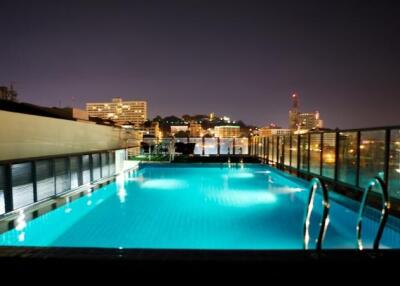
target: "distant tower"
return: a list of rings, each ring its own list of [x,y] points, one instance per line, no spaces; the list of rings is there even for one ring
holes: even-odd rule
[[[299,98],[297,94],[295,93],[293,93],[291,97],[292,102],[292,106],[290,110],[289,111],[289,129],[293,129],[294,130],[298,129],[299,123],[299,113],[300,115],[299,108]]]
[[[12,82],[10,85],[9,94],[9,100],[12,101],[16,102],[17,100],[17,93],[14,89]]]
[[[11,84],[10,88],[9,88],[5,86],[0,86],[0,99],[4,100],[13,101],[17,101],[17,94],[12,85]]]

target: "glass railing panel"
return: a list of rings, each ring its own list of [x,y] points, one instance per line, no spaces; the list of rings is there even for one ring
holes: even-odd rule
[[[284,165],[286,166],[290,166],[290,136],[285,136],[283,137],[284,143],[284,149],[283,147],[284,155]]]
[[[259,137],[258,138],[257,142],[258,152],[258,156],[261,157],[262,157],[264,153],[264,149],[263,138]]]
[[[80,171],[79,164],[79,157],[75,156],[70,158],[70,162],[71,182],[71,188],[73,189],[78,187],[79,185],[79,175]],[[108,156],[108,153],[107,154]]]
[[[360,163],[359,186],[365,189],[368,185],[368,184],[373,177],[378,176],[384,179],[384,175],[385,145],[385,130],[380,130],[376,131],[362,131],[360,139]]]
[[[4,194],[6,181],[5,176],[5,168],[4,166],[0,166],[0,214],[6,213],[5,212],[5,205]]]
[[[115,151],[111,151],[109,154],[110,166],[110,175],[114,175],[116,173],[115,158]]]
[[[273,157],[273,138],[274,137],[270,136],[268,141],[268,158],[270,162],[272,161]]]
[[[297,168],[298,164],[298,159],[297,161],[298,153],[298,135],[292,135],[291,140],[292,147],[291,148],[291,167],[293,168]]]
[[[42,200],[54,195],[55,195],[55,178],[53,174],[53,165],[51,160],[40,160],[35,163],[36,167],[37,192],[37,196],[38,200]]]
[[[322,172],[322,176],[334,179],[335,175],[336,149],[336,133],[324,133],[323,136],[323,161]]]
[[[68,169],[68,162],[67,158],[57,158],[59,159],[55,159],[55,169],[56,189],[56,193],[59,193],[64,192],[70,189],[70,181]]]
[[[93,180],[97,180],[100,179],[101,176],[100,171],[101,166],[100,165],[100,154],[99,154],[95,153],[97,154],[92,154],[92,164]]]
[[[357,168],[356,163],[357,165],[357,132],[339,132],[339,146],[338,155],[339,153],[338,162],[338,180],[347,184],[356,185]]]
[[[197,155],[202,155],[203,145],[203,143],[202,138],[196,138],[192,137],[194,138],[190,138],[190,143],[195,143],[194,154]]]
[[[279,164],[283,164],[284,160],[283,155],[284,157],[284,151],[283,153],[284,147],[284,141],[283,136],[278,136],[277,139],[277,158]]]
[[[205,142],[204,147],[205,155],[217,155],[218,153],[218,138],[213,137],[211,138],[205,138]]]
[[[389,180],[388,184],[389,192],[390,196],[397,199],[400,199],[400,129],[395,129],[391,131],[391,132],[389,166],[388,180]]]
[[[300,151],[300,170],[306,172],[308,172],[308,151],[309,141],[308,134],[303,134],[301,135],[300,136],[300,148],[299,153]]]
[[[310,173],[316,174],[319,175],[321,174],[321,134],[319,133],[312,133],[314,134],[310,134],[310,161],[309,159],[310,165]]]
[[[83,184],[87,184],[90,183],[91,179],[90,174],[90,160],[89,155],[83,155],[82,158],[82,170]]]
[[[276,161],[277,147],[277,138],[276,136],[272,136],[271,139],[271,152],[270,161],[274,162],[275,164],[277,160]]]
[[[101,164],[102,164],[101,168],[102,172],[101,174],[103,178],[108,177],[109,175],[109,166],[108,157],[108,153],[104,152],[105,153],[101,153]]]
[[[235,152],[236,154],[240,154],[247,155],[248,153],[248,138],[236,138],[235,141]]]
[[[224,155],[229,154],[233,154],[233,138],[220,138],[220,154]]]
[[[33,203],[34,201],[33,187],[32,172],[32,165],[29,161],[28,163],[24,163],[16,164],[12,165],[12,183],[13,203],[14,209],[20,208]]]

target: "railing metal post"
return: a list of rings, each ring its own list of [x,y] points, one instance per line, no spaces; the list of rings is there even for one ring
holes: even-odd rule
[[[320,171],[319,173],[322,177],[323,171],[322,173],[323,167],[323,158],[324,142],[324,134],[323,131],[320,135]]]
[[[220,137],[217,137],[217,155],[220,156]]]
[[[292,165],[292,134],[289,134],[289,166],[291,169]]]
[[[37,184],[37,170],[36,161],[32,161],[30,162],[31,170],[31,176],[33,188],[33,198],[34,202],[36,202],[38,201]]]
[[[308,141],[307,158],[307,175],[311,174],[310,173],[310,169],[311,155],[310,157],[311,153],[311,133],[308,133],[307,136]]]
[[[54,157],[51,161],[52,177],[53,175],[54,181],[54,194],[58,193],[57,192],[57,184],[56,167],[56,162]]]
[[[266,161],[268,165],[269,163],[269,154],[270,142],[270,138],[268,135],[267,140],[267,156]]]
[[[358,186],[359,186],[360,180],[360,156],[361,150],[360,146],[361,142],[361,132],[359,131],[357,131],[357,136],[356,143],[357,141],[356,152],[356,181],[355,185]]]
[[[267,142],[267,138],[265,137],[263,137],[263,162],[266,163],[266,156]]]
[[[83,185],[83,155],[79,155],[81,156],[78,156],[78,184],[79,186]]]
[[[280,162],[280,163],[283,169],[285,165],[285,141],[286,141],[284,136],[281,137],[282,141],[282,142],[279,143],[281,148],[281,153],[279,154]]]
[[[205,138],[203,135],[202,140],[202,156],[206,155],[205,154]]]
[[[92,155],[94,154],[89,154],[89,162],[90,178],[90,182],[93,182],[94,181],[93,166],[93,160]]]
[[[13,202],[12,183],[12,165],[11,163],[4,165],[5,179],[4,194],[5,212],[9,212],[13,210]]]
[[[297,155],[296,153],[297,159],[297,163],[296,170],[298,176],[300,173],[300,155],[301,157],[300,146],[301,142],[300,137],[301,139],[300,134],[295,135],[297,136]]]
[[[236,147],[236,142],[235,138],[233,138],[232,147],[233,151],[232,149],[232,154],[235,155],[236,153],[236,149],[235,151]]]
[[[102,153],[98,153],[99,157],[100,173],[100,178],[103,178],[103,166],[102,157]],[[151,157],[151,143],[149,146],[149,154]]]
[[[335,189],[337,184],[339,175],[339,157],[340,133],[341,132],[337,131],[335,133],[335,160],[334,173],[334,177]]]
[[[390,159],[391,138],[391,129],[386,129],[385,132],[385,147],[384,166],[384,181],[388,189],[390,190],[389,177]]]
[[[67,158],[66,156],[67,164],[67,168],[68,184],[68,190],[70,190],[72,185],[71,180],[72,180],[71,167],[71,159],[69,155]]]

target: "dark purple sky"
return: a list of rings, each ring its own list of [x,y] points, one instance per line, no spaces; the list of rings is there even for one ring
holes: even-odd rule
[[[274,122],[286,127],[290,96],[293,91],[299,92],[302,111],[319,110],[328,127],[344,128],[400,124],[400,1],[335,0],[217,1],[149,1],[88,1],[0,0],[0,86],[14,82],[21,100],[43,105],[71,105],[75,96],[74,104],[83,108],[85,102],[108,100],[112,97],[148,100],[150,116],[192,113],[208,113],[212,111],[251,123],[261,125]]]

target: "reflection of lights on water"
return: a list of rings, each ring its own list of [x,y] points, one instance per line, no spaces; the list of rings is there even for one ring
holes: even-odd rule
[[[170,190],[184,187],[184,181],[175,179],[155,179],[146,181],[142,184],[141,183],[141,188],[150,189],[157,189]]]
[[[92,201],[90,199],[87,203],[87,206],[91,206],[92,205]]]
[[[21,232],[18,236],[18,241],[22,242],[25,241],[25,232]]]
[[[265,171],[257,171],[254,173],[261,174],[269,174],[272,172],[267,170]]]
[[[73,208],[69,207],[70,201],[70,197],[66,197],[65,200],[66,202],[66,206],[65,213],[69,213],[73,210],[71,209]]]
[[[288,194],[293,193],[302,192],[304,189],[296,187],[280,187],[278,188],[271,188],[269,191],[275,194]]]
[[[123,185],[124,183],[124,181],[125,179],[123,174],[120,175],[119,174],[116,178],[116,181],[117,185]]]
[[[118,189],[118,196],[121,203],[125,203],[126,199],[125,199],[127,195],[126,189],[123,187],[122,187]]]
[[[225,175],[222,176],[229,178],[241,178],[239,179],[253,178],[254,176],[254,174],[253,173],[243,172],[239,172],[241,173],[237,173]]]
[[[144,178],[142,177],[136,177],[132,178],[127,178],[124,180],[129,181],[140,182],[144,182]]]
[[[15,227],[17,231],[19,231],[23,230],[26,226],[25,214],[24,214],[22,210],[16,220],[16,227]]]
[[[268,178],[268,182],[270,183],[274,183],[273,179],[272,178]]]
[[[246,207],[254,205],[265,204],[270,204],[274,203],[278,200],[275,195],[271,193],[263,191],[224,191],[216,195],[217,198],[221,204],[226,205],[238,207]]]
[[[16,220],[16,225],[15,229],[19,232],[20,232],[18,235],[18,241],[23,242],[25,239],[25,232],[23,231],[26,227],[27,226],[26,222],[26,218],[24,212],[22,211],[20,211],[19,215]]]

